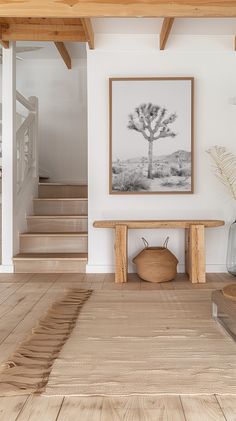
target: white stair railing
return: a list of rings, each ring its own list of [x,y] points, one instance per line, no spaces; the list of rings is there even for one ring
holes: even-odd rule
[[[31,97],[27,99],[22,94],[17,91],[16,94],[16,100],[26,109],[28,114],[22,122],[16,133],[16,170],[17,192],[21,190],[26,181],[28,177],[32,175],[37,177],[37,145],[38,123],[38,101],[37,97]]]

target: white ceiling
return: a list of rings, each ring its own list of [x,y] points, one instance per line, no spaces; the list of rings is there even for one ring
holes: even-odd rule
[[[91,20],[95,34],[159,34],[162,26],[163,19],[159,18],[95,18]],[[175,19],[171,34],[202,35],[236,35],[236,18],[216,18],[208,19],[197,18],[193,19]],[[58,58],[59,54],[52,42],[18,42],[17,45],[22,46],[41,46],[44,48],[33,52],[29,52],[18,55],[25,59],[51,59]],[[73,59],[86,57],[86,50],[85,43],[65,43],[71,56]]]
[[[42,49],[34,51],[21,53],[17,53],[17,57],[18,56],[24,59],[55,59],[60,57],[59,53],[56,48],[53,42],[31,42],[21,41],[17,43],[17,47],[32,46],[38,47],[42,47]],[[66,47],[70,55],[73,59],[82,58],[86,58],[86,43],[70,42],[69,43],[65,42]]]
[[[149,34],[160,33],[163,19],[159,18],[97,18],[92,20],[93,27],[95,33],[103,33],[124,34],[128,33],[141,34]],[[172,30],[172,34],[211,35],[236,35],[236,18],[214,18],[210,19],[206,18],[204,19],[200,18],[190,19],[177,19],[176,17]]]

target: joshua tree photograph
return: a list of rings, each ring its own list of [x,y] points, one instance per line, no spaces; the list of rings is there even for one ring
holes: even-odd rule
[[[193,140],[192,136],[193,116],[193,103],[192,99],[193,85],[193,78],[111,78],[110,83],[110,194],[118,194],[189,193],[193,193]]]

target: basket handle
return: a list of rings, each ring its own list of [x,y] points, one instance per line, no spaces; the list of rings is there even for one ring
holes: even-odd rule
[[[169,240],[169,236],[167,236],[163,244],[163,247],[167,248]]]
[[[143,237],[142,236],[142,240],[146,249],[147,247],[148,249],[149,245],[148,241]]]

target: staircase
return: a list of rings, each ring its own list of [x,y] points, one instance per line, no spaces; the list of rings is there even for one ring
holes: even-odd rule
[[[71,185],[52,183],[39,183],[39,197],[34,200],[34,215],[27,217],[27,222],[28,232],[20,234],[20,253],[14,257],[14,269],[16,273],[85,273],[86,269],[88,244],[88,224],[87,211],[88,207],[87,192],[87,186],[83,185]]]

